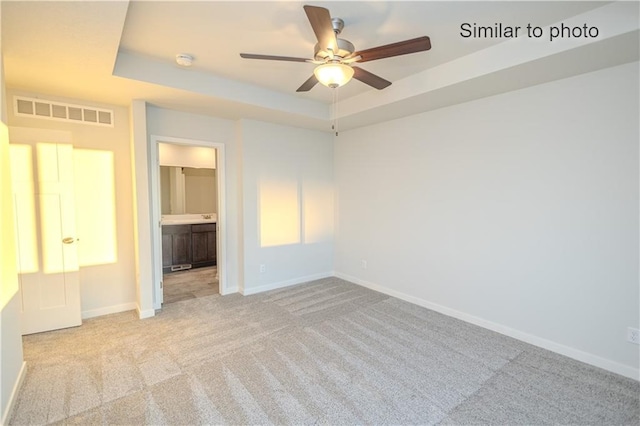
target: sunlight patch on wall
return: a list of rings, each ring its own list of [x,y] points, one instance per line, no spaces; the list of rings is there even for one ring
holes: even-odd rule
[[[35,196],[32,147],[28,145],[16,144],[10,144],[9,149],[11,165],[11,172],[13,203],[15,218],[15,228],[17,273],[30,273],[37,272],[39,268],[37,239]]]
[[[265,247],[300,243],[300,207],[298,183],[296,180],[276,179],[263,179],[258,183],[259,195],[259,224],[260,246]]]
[[[14,227],[14,222],[12,219],[14,206],[12,202],[11,179],[10,170],[12,170],[9,146],[8,130],[4,122],[0,122],[0,229],[3,236],[0,240],[0,308],[1,311],[18,291],[18,283],[16,271],[16,249],[11,234]]]
[[[308,244],[331,241],[333,233],[333,189],[330,185],[320,182],[305,182],[303,185],[303,191],[302,195],[303,201],[303,206],[304,234],[303,241]]]
[[[74,183],[76,204],[76,226],[79,239],[78,246],[79,266],[85,266],[113,263],[117,262],[116,211],[115,186],[114,153],[110,151],[83,149],[75,148],[73,152],[74,173],[75,177]]]

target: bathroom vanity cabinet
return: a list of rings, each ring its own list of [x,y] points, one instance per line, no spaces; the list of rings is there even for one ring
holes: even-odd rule
[[[197,224],[191,225],[192,260],[192,267],[211,266],[216,264],[216,223],[208,223],[206,224]]]
[[[163,273],[184,269],[216,265],[216,223],[206,223],[202,224],[162,225],[162,261]]]

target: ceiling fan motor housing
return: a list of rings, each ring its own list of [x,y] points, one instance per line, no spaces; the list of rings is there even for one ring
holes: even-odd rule
[[[343,39],[337,38],[338,51],[331,54],[328,49],[321,47],[318,42],[314,48],[314,59],[318,61],[324,61],[331,58],[332,56],[336,56],[340,58],[344,58],[350,55],[355,52],[355,48],[353,44],[347,40]]]

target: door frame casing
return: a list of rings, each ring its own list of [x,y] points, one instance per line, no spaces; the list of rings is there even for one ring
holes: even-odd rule
[[[166,143],[184,146],[192,146],[212,148],[216,149],[216,177],[218,210],[217,214],[216,251],[220,294],[224,295],[230,293],[227,284],[227,255],[226,232],[225,151],[225,144],[216,142],[155,135],[150,135],[151,146],[149,152],[150,168],[150,207],[153,232],[151,236],[153,254],[152,258],[154,290],[153,299],[154,309],[161,309],[162,301],[162,290],[161,286],[162,276],[162,246],[161,223],[161,213],[159,163],[159,143]]]

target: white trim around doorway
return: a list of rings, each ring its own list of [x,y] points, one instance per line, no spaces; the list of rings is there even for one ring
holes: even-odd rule
[[[218,202],[217,223],[217,259],[220,294],[224,295],[238,291],[235,289],[229,289],[227,281],[227,266],[226,219],[225,166],[225,147],[223,143],[155,135],[150,135],[151,142],[149,151],[150,168],[150,209],[153,228],[152,237],[153,257],[152,261],[153,269],[154,295],[154,309],[160,309],[162,302],[162,290],[161,286],[162,274],[162,252],[161,215],[159,165],[159,143],[167,143],[186,146],[208,147],[216,149],[216,167]]]

